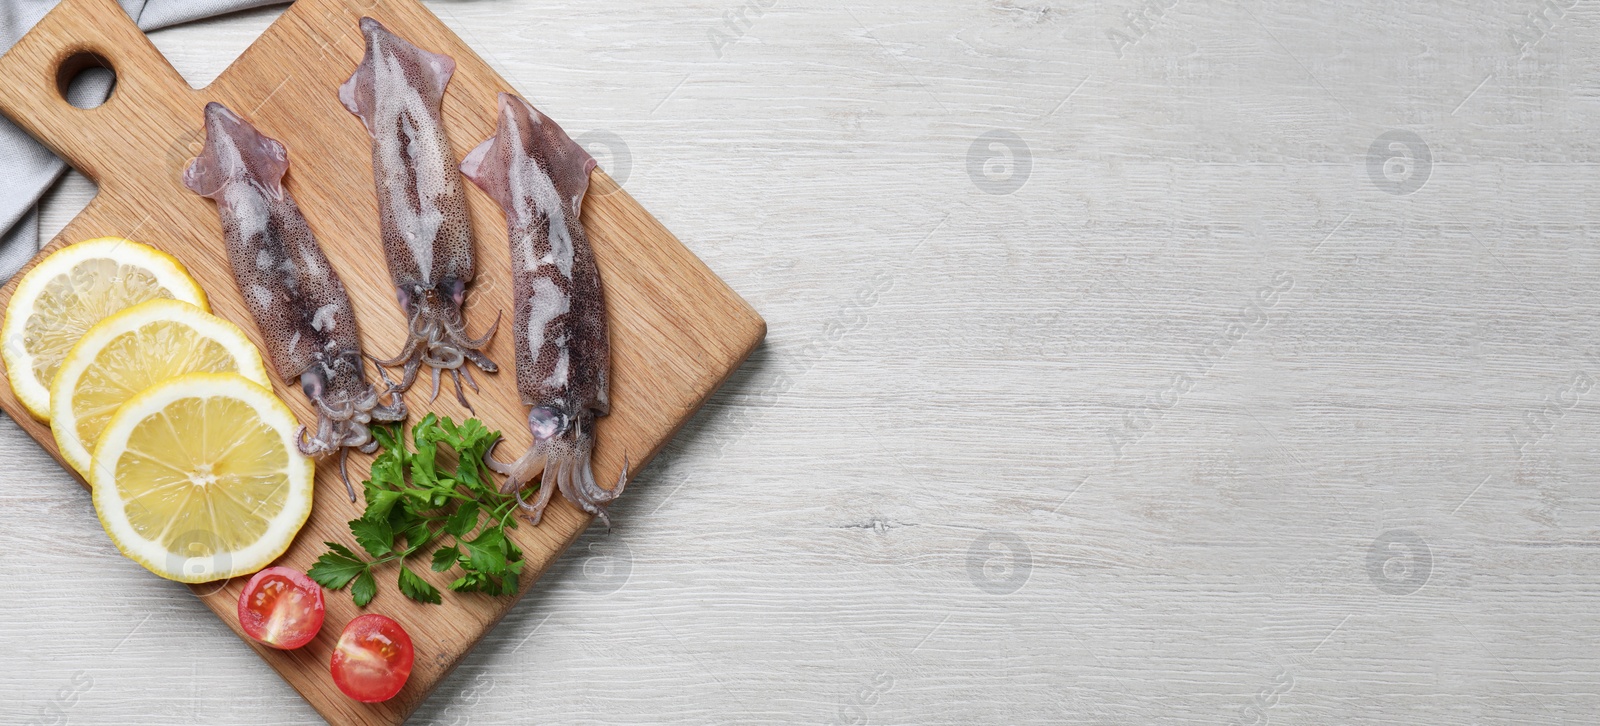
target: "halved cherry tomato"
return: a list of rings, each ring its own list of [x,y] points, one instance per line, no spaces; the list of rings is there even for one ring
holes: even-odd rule
[[[322,587],[302,573],[287,567],[270,567],[256,573],[245,585],[238,602],[238,615],[241,627],[254,640],[274,648],[288,650],[299,648],[312,640],[323,625],[325,614]]]
[[[393,619],[377,614],[366,614],[353,619],[344,629],[332,655],[331,672],[334,682],[346,695],[358,701],[371,703],[388,700],[398,693],[407,681],[413,665],[414,653],[412,642],[405,630]]]

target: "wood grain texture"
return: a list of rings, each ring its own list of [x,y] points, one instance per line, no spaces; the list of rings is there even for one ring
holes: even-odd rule
[[[458,64],[444,101],[444,122],[458,158],[495,130],[497,92],[513,90],[431,13],[413,0],[312,0],[293,5],[214,83],[192,90],[111,0],[65,0],[0,60],[0,77],[8,79],[0,110],[100,185],[100,195],[45,248],[44,254],[77,240],[114,235],[139,240],[178,257],[208,292],[214,311],[261,339],[231,277],[215,206],[180,185],[181,170],[200,149],[203,104],[218,100],[288,147],[291,169],[287,184],[347,288],[360,317],[365,351],[385,355],[399,348],[406,327],[381,255],[368,132],[337,100],[336,89],[362,57],[358,18],[369,14],[422,47],[451,56]],[[582,214],[606,287],[612,346],[611,414],[597,423],[596,475],[613,482],[626,457],[642,468],[765,335],[763,320],[611,179],[597,170]],[[516,602],[514,598],[450,595],[442,606],[421,605],[399,596],[388,568],[379,599],[365,610],[394,616],[414,635],[417,663],[401,694],[381,704],[360,704],[340,694],[326,672],[329,656],[343,625],[360,612],[343,592],[328,597],[328,626],[306,647],[286,653],[249,644],[332,723],[402,723]],[[478,244],[478,275],[469,293],[466,316],[471,330],[480,331],[513,306],[503,213],[476,189],[468,200]],[[350,542],[346,523],[362,510],[346,499],[336,464],[319,466],[313,514],[279,564],[307,570],[330,541]],[[506,434],[508,451],[523,451],[532,441],[512,370],[514,340],[507,329],[485,351],[506,367],[472,397],[478,417]],[[591,517],[564,500],[538,527],[523,526],[513,535],[525,551],[524,593],[588,525]],[[108,102],[91,110],[73,108],[58,93],[58,67],[69,73],[86,52],[95,54],[115,70],[119,82]],[[229,627],[237,629],[236,605],[246,577],[192,588]],[[454,401],[430,400],[426,383],[406,396],[415,418],[430,410],[462,421],[471,414]],[[0,406],[54,456],[53,438],[3,387]],[[273,377],[276,389],[304,422],[316,417],[296,382]],[[423,575],[442,589],[449,578],[423,569]],[[351,477],[364,479],[368,457],[361,457]],[[0,307],[8,301],[15,282],[0,291]]]
[[[1561,14],[1526,0],[1481,2],[942,2],[768,3],[740,35],[724,19],[745,5],[729,0],[593,3],[564,0],[443,0],[428,5],[505,77],[579,136],[615,133],[632,155],[625,187],[772,322],[768,341],[671,443],[615,511],[616,530],[584,535],[415,715],[421,724],[1177,724],[1561,726],[1591,723],[1600,708],[1600,497],[1600,398],[1569,389],[1599,340],[1600,9],[1580,2]],[[36,715],[80,674],[94,681],[66,710],[72,724],[317,723],[318,715],[231,640],[210,611],[111,552],[78,489],[25,436],[6,430],[0,449],[23,483],[0,487],[0,653],[0,696]],[[193,81],[213,76],[276,15],[265,11],[155,34],[155,43]],[[1389,194],[1371,181],[1368,150],[1389,129],[1411,129],[1431,147],[1431,175],[1414,194]],[[1030,176],[1010,195],[985,194],[967,173],[972,141],[991,130],[1013,131],[1031,150]],[[1030,554],[1020,579],[970,550],[986,530],[1015,533]],[[1294,279],[1261,326],[1225,343],[1248,300],[1283,271]],[[1426,561],[1397,546],[1368,566],[1380,534],[1409,529],[1430,545]],[[1147,32],[1120,54],[1107,35],[1147,7]],[[1550,29],[1525,57],[1511,34],[1539,11]],[[51,220],[89,197],[81,183],[54,197]],[[1431,559],[1422,588],[1401,593]],[[711,32],[737,38],[718,55]]]

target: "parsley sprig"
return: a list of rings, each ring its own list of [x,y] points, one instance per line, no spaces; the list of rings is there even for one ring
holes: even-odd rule
[[[506,526],[516,528],[514,495],[501,495],[481,460],[498,436],[474,418],[458,424],[430,413],[412,428],[414,451],[407,449],[402,426],[375,426],[372,430],[382,448],[371,466],[371,476],[364,484],[366,509],[362,517],[348,523],[357,546],[371,559],[344,544],[326,541],[329,550],[310,568],[309,576],[323,586],[336,591],[349,585],[355,605],[365,607],[378,593],[374,570],[393,561],[399,564],[397,585],[402,594],[418,602],[440,604],[441,592],[407,566],[407,559],[436,543],[429,566],[435,573],[459,568],[462,574],[447,586],[451,591],[514,595],[524,563],[522,552],[505,533]]]

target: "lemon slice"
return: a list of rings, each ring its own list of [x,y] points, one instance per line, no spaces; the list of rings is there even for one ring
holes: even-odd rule
[[[92,456],[91,449],[113,413],[126,400],[156,383],[191,372],[237,373],[263,386],[271,386],[260,354],[241,329],[188,303],[158,298],[127,308],[97,323],[69,350],[50,389],[50,413],[54,437],[63,456],[80,474],[88,475]]]
[[[49,422],[49,387],[61,363],[74,343],[94,324],[117,311],[152,298],[175,298],[208,310],[205,293],[176,259],[141,243],[108,236],[62,247],[29,270],[21,279],[12,296],[0,328],[0,349],[14,393],[34,417]]]
[[[113,414],[95,450],[91,468],[92,497],[104,529],[122,553],[162,577],[188,583],[207,582],[255,572],[283,554],[305,522],[312,507],[314,464],[296,448],[297,421],[288,408],[269,390],[235,373],[191,373],[159,383],[129,399]]]

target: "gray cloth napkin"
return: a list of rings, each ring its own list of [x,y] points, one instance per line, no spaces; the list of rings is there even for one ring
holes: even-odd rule
[[[64,163],[0,114],[0,282],[8,279],[34,255],[40,247],[37,202],[66,169]],[[278,3],[286,0],[117,0],[140,28],[147,31],[239,10]],[[57,0],[0,0],[0,55],[8,50],[56,4]],[[89,105],[106,97],[113,81],[109,72],[91,68],[73,86],[70,100],[79,105]],[[4,81],[0,79],[0,93],[6,92]]]

